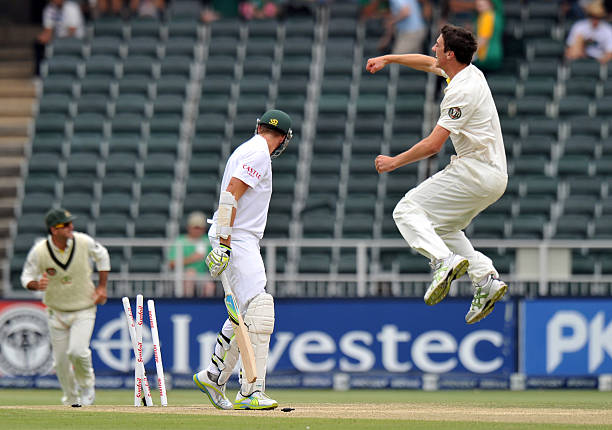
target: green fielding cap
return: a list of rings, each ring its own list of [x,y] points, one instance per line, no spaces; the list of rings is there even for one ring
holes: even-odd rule
[[[59,224],[64,224],[72,221],[77,218],[74,216],[67,210],[62,208],[52,209],[48,211],[45,217],[45,221],[47,228],[54,227]]]
[[[270,110],[265,112],[260,119],[260,124],[266,124],[273,127],[278,129],[285,134],[287,134],[291,128],[292,121],[288,114],[282,111],[278,110]]]

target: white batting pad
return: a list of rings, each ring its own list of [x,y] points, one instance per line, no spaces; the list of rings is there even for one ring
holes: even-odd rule
[[[258,377],[254,383],[249,383],[243,379],[241,387],[241,393],[247,396],[258,390],[264,393],[265,389],[265,379],[270,337],[274,328],[274,304],[273,297],[267,293],[260,293],[251,300],[245,314],[244,321],[248,329],[255,356],[255,360]]]

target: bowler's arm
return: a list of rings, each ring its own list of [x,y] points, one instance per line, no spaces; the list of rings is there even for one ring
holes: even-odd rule
[[[375,73],[383,69],[388,64],[394,63],[409,67],[417,70],[432,73],[444,77],[445,75],[442,69],[436,66],[436,59],[430,56],[419,54],[409,54],[393,55],[391,54],[368,59],[365,69],[371,73]]]

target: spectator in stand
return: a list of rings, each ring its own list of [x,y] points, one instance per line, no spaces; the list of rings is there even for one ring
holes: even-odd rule
[[[499,69],[503,60],[503,48],[502,41],[504,24],[503,7],[501,0],[476,0],[475,5],[478,15],[476,21],[476,32],[478,43],[478,48],[474,60],[475,65],[485,72]]]
[[[422,52],[423,48],[423,42],[426,35],[426,28],[421,9],[421,5],[418,0],[389,0],[390,12],[385,21],[385,33],[382,37],[379,43],[379,50],[383,51],[390,42],[392,38],[394,39],[392,51],[393,54],[418,53]]]
[[[45,47],[52,42],[54,38],[64,38],[68,37],[83,38],[85,34],[85,28],[83,15],[80,6],[72,1],[58,0],[49,0],[43,11],[42,18],[43,30],[37,37],[34,44],[36,68],[35,73],[39,74],[40,64],[44,55]]]
[[[604,65],[612,59],[612,25],[605,21],[607,14],[605,9],[601,0],[595,0],[585,7],[587,18],[576,22],[571,28],[566,43],[565,58],[571,61],[582,58],[594,58]]]
[[[165,11],[165,0],[97,0],[98,4],[98,13],[101,15],[121,15],[124,13],[133,16],[158,18],[161,12]],[[127,6],[127,10],[123,8]]]
[[[208,237],[205,233],[207,232],[206,216],[201,212],[196,211],[190,214],[187,221],[187,234],[179,236],[176,241],[175,246],[170,249],[169,258],[169,266],[174,271],[176,267],[176,258],[177,248],[182,248],[184,275],[184,295],[187,297],[200,296],[212,296],[215,292],[215,284],[212,280],[198,281],[194,278],[208,275],[207,267],[204,263],[204,258],[212,249]]]
[[[217,20],[220,18],[220,14],[216,10],[212,1],[210,0],[201,0],[202,8],[200,15],[200,18],[203,23],[209,23]]]
[[[125,3],[131,15],[137,15],[139,7],[140,0],[97,0],[99,14],[104,15],[121,15]]]
[[[269,19],[277,17],[279,10],[278,6],[274,0],[252,0],[250,1],[244,1],[240,3],[238,7],[240,16],[246,20],[259,19]]]

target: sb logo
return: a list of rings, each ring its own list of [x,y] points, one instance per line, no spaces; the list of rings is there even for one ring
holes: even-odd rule
[[[277,126],[278,124],[278,120],[273,118],[274,119],[270,119],[269,123],[272,125]]]

